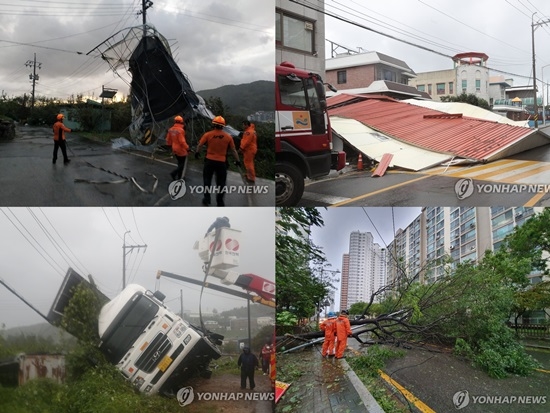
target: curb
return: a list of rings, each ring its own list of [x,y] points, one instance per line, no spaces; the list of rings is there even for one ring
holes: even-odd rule
[[[367,389],[355,373],[351,368],[345,359],[341,359],[340,361],[343,366],[346,370],[346,374],[352,384],[359,395],[368,413],[384,413],[384,410],[380,406],[372,395]]]

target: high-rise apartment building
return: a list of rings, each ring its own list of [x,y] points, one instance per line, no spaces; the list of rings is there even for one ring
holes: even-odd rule
[[[371,295],[385,285],[386,281],[386,250],[376,243],[371,233],[367,232],[354,231],[350,234],[349,253],[344,255],[343,262],[341,298],[341,308],[347,308],[357,302],[366,302],[370,301]],[[348,282],[346,289],[344,282]]]
[[[481,259],[487,250],[498,250],[505,236],[512,232],[516,226],[521,225],[538,211],[534,208],[522,207],[513,208],[503,207],[426,207],[416,219],[405,229],[398,230],[393,241],[388,247],[388,283],[392,282],[404,275],[408,277],[417,277],[419,282],[431,283],[437,280],[453,269],[456,264],[470,260],[475,261]],[[393,259],[394,254],[397,259]]]

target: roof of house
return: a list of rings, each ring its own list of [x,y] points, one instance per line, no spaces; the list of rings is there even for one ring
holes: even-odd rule
[[[498,159],[504,153],[510,155],[509,147],[536,133],[533,129],[494,122],[465,116],[461,113],[452,114],[402,102],[386,97],[368,97],[355,95],[351,96],[342,94],[328,99],[329,115],[357,120],[373,129],[390,137],[421,148],[462,158],[483,161]],[[522,145],[523,151],[526,145]],[[535,147],[541,144],[537,143]]]
[[[423,99],[431,99],[430,95],[425,92],[418,91],[415,87],[395,82],[383,80],[378,80],[373,82],[367,87],[342,90],[338,90],[337,94],[389,94],[403,98],[409,98],[411,97]]]
[[[407,72],[414,76],[415,72],[409,67],[407,63],[401,60],[372,50],[371,52],[337,56],[330,59],[326,59],[326,65],[325,70],[327,71],[351,67],[378,64],[387,64],[387,65],[403,69],[404,72]]]

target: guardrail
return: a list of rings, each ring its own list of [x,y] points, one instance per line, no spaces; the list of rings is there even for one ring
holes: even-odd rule
[[[519,325],[510,325],[510,329],[511,328],[517,331],[515,332],[524,336],[524,337],[541,338],[550,338],[550,325],[544,324],[521,324]]]

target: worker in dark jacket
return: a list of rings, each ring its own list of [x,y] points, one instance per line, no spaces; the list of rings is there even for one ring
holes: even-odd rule
[[[245,346],[238,360],[238,365],[241,369],[241,388],[244,389],[246,388],[246,383],[247,377],[250,385],[250,389],[255,389],[254,373],[259,364],[258,358],[254,354],[250,352],[250,348],[247,346]]]
[[[63,124],[64,114],[57,114],[56,121],[53,126],[54,142],[53,160],[53,164],[55,164],[57,159],[58,149],[61,148],[62,153],[64,160],[64,164],[71,162],[67,155],[66,145],[65,132],[71,132],[71,129],[67,127]]]

